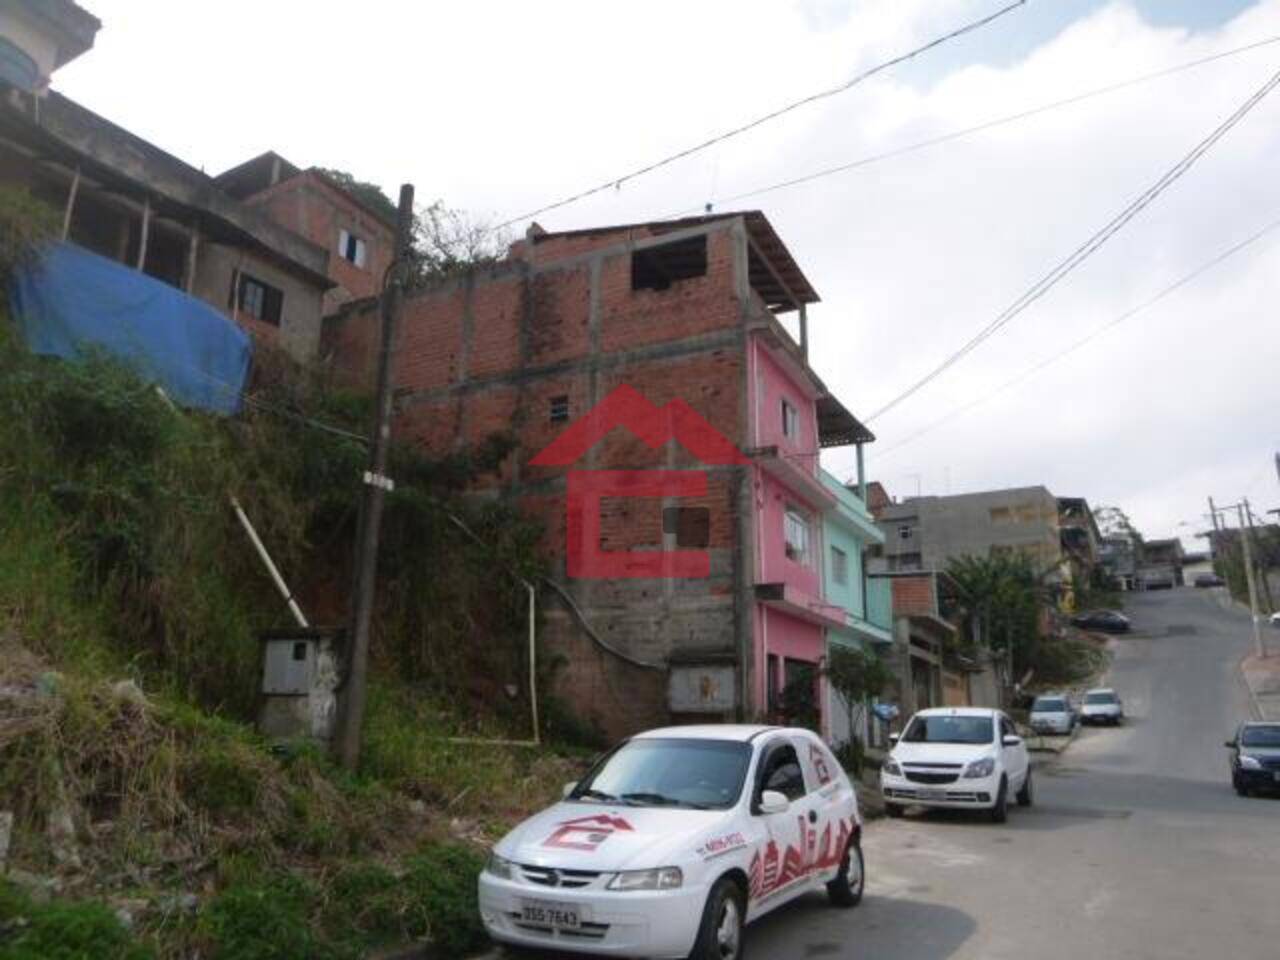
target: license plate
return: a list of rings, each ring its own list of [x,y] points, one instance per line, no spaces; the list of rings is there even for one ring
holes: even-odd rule
[[[583,921],[583,909],[576,904],[538,900],[521,900],[521,912],[522,922],[561,929],[578,929]]]
[[[917,792],[920,800],[940,800],[945,799],[945,791],[937,789],[921,789]]]
[[[1274,771],[1273,774],[1273,778],[1275,782],[1280,782],[1280,771]]]

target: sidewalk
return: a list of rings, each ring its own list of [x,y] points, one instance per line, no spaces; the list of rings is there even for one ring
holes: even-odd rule
[[[1280,653],[1273,652],[1266,659],[1260,659],[1254,654],[1247,655],[1241,662],[1240,667],[1243,678],[1249,690],[1259,719],[1280,722]]]

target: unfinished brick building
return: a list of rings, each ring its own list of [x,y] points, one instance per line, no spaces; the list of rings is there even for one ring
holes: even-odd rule
[[[552,234],[533,228],[500,264],[406,299],[395,366],[398,433],[437,455],[481,443],[494,432],[511,431],[518,443],[497,474],[477,481],[477,490],[511,497],[544,522],[559,587],[546,592],[543,650],[565,655],[555,681],[556,693],[613,735],[674,719],[729,719],[764,715],[787,682],[814,683],[825,648],[825,628],[844,623],[844,612],[822,600],[822,515],[835,501],[817,473],[819,447],[867,443],[872,435],[829,393],[776,315],[799,310],[801,341],[806,339],[805,307],[818,296],[762,213],[748,212]],[[564,431],[620,388],[639,392],[649,413],[673,426],[681,400],[741,453],[736,462],[707,464],[676,441],[649,445],[623,422],[566,466],[531,462]],[[605,496],[599,503],[599,524],[566,526],[566,479],[571,470],[694,471],[706,476],[703,492],[693,497]],[[639,566],[655,551],[705,551],[705,576],[571,576],[565,565],[567,534],[590,538],[586,553],[627,551]],[[379,325],[372,304],[355,304],[327,321],[325,350],[340,361],[345,376],[371,381]]]

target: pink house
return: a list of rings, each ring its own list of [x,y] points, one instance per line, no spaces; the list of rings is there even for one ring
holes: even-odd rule
[[[822,482],[818,471],[819,439],[819,403],[826,389],[773,327],[755,329],[748,350],[756,544],[755,552],[753,629],[755,662],[761,665],[752,698],[763,713],[776,713],[778,696],[789,682],[813,682],[816,703],[825,705],[826,695],[818,676],[825,652],[825,629],[844,625],[844,610],[823,600],[823,513],[835,507],[836,497]]]

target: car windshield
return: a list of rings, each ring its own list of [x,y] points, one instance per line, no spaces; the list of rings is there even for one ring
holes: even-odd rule
[[[744,742],[718,740],[641,738],[628,741],[608,756],[569,794],[569,799],[658,806],[678,806],[695,808],[724,809],[733,805],[740,795],[751,755],[751,746]]]
[[[985,744],[993,741],[993,722],[990,717],[976,716],[949,716],[914,717],[902,738],[903,741],[917,743]]]
[[[1090,704],[1112,704],[1116,702],[1116,696],[1112,693],[1088,693],[1085,698],[1085,703]]]
[[[1249,747],[1273,747],[1280,748],[1280,725],[1273,726],[1245,727],[1241,737],[1241,745]]]
[[[1066,712],[1066,704],[1062,699],[1054,698],[1039,698],[1034,703],[1032,707],[1032,712],[1057,713]]]

